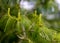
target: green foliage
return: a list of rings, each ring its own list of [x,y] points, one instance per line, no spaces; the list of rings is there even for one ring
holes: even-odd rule
[[[20,13],[18,12],[18,17],[14,17],[14,16],[9,15],[9,13],[6,15],[3,16],[1,19],[0,23],[1,24],[0,27],[1,29],[5,30],[3,31],[6,34],[1,38],[1,40],[0,40],[2,42],[6,36],[7,37],[8,38],[7,40],[11,38],[8,38],[8,37],[10,37],[10,35],[15,34],[16,36],[22,40],[22,43],[48,43],[49,42],[49,43],[52,43],[58,41],[59,42],[60,39],[58,38],[59,37],[59,35],[58,36],[56,36],[57,34],[54,33],[58,33],[55,30],[50,29],[50,28],[48,29],[48,27],[44,24],[44,20],[41,18],[41,13],[40,16],[36,15],[36,13],[32,15],[33,18],[31,18],[32,20],[29,19],[28,16],[25,16],[25,15],[20,15]],[[35,21],[37,19],[37,21]],[[5,21],[4,23],[3,21]],[[31,41],[28,40],[31,40]],[[4,27],[2,28],[2,27]],[[55,38],[57,38],[55,39]],[[56,40],[56,39],[58,39]],[[26,42],[26,41],[28,41]],[[33,41],[31,42],[31,41]],[[3,24],[2,24],[3,23]],[[8,37],[7,37],[8,36]],[[56,36],[56,37],[55,36]],[[24,38],[23,38],[24,37]],[[14,38],[13,38],[14,39]],[[55,40],[55,41],[54,40]],[[8,42],[7,43],[8,43]]]
[[[58,25],[60,27],[59,25],[60,25],[60,21],[57,23],[57,22],[51,21],[50,22],[46,20],[45,18],[43,18],[43,16],[41,16],[42,14],[38,15],[36,10],[34,14],[31,13],[30,14],[27,14],[25,15],[20,11],[19,6],[16,6],[19,5],[17,4],[16,0],[15,1],[13,0],[13,3],[15,3],[15,5],[13,4],[14,6],[11,7],[11,6],[9,6],[11,1],[12,2],[12,0],[9,0],[9,4],[7,4],[8,0],[5,1],[3,0],[0,1],[1,2],[1,5],[0,6],[1,6],[1,13],[0,14],[3,16],[0,18],[0,43],[60,43],[60,28],[56,28],[54,26],[51,26],[51,23],[52,25]],[[54,0],[52,1],[52,0],[49,1],[48,0],[45,0],[45,2],[44,3],[40,0],[36,2],[39,2],[39,3],[37,3],[38,5],[39,6],[40,3],[40,8],[38,7],[41,10],[42,7],[44,9],[45,8],[46,10],[50,8],[51,6],[54,6],[56,8],[56,6],[52,3]],[[7,11],[3,13],[4,15],[2,15],[2,9],[4,11],[4,9]],[[41,6],[41,3],[42,3],[42,6]],[[10,11],[10,8],[11,8],[11,11]],[[7,14],[7,12],[9,13]],[[10,8],[7,7],[10,7]],[[3,4],[3,3],[5,3]],[[7,6],[5,7],[5,6]],[[3,9],[3,8],[5,8]],[[15,8],[13,9],[13,8]],[[9,9],[7,10],[7,9]],[[1,5],[2,5],[2,6]],[[56,10],[57,11],[57,10]],[[54,22],[54,23],[53,23]]]

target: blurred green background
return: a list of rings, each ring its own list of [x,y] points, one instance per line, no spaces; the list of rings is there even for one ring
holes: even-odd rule
[[[0,43],[60,43],[60,0],[0,0]],[[9,10],[10,8],[10,12],[8,12]]]

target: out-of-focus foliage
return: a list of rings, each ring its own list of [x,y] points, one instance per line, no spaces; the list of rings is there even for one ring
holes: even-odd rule
[[[19,0],[0,0],[0,43],[60,43],[60,20],[58,19],[59,17],[57,19],[56,15],[58,14],[58,8],[56,7],[58,7],[54,0],[37,0],[36,3],[35,8],[33,10],[29,11],[25,10],[24,8],[23,10],[18,6],[20,6],[19,2],[21,1]],[[56,14],[54,17],[54,20],[52,15],[52,19],[49,18],[51,18],[50,15],[51,13],[51,15]],[[36,0],[32,0],[30,1],[34,1]],[[53,7],[53,11],[52,9]],[[41,13],[43,14],[40,14]]]

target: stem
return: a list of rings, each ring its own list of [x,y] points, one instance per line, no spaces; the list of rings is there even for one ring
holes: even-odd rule
[[[9,17],[17,20],[17,18],[16,17],[12,17],[10,14],[10,8],[8,8],[8,15]]]
[[[18,12],[18,21],[21,19],[20,16],[21,18],[20,13],[20,9]]]
[[[37,15],[37,11],[35,10],[34,14],[33,12],[33,17],[36,17]]]
[[[39,25],[42,21],[42,14],[40,14],[39,17]]]
[[[40,21],[39,19],[40,23],[42,20],[42,14],[40,14],[39,17]]]
[[[8,8],[8,15],[10,18],[10,8]]]

